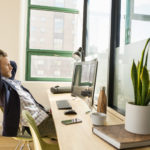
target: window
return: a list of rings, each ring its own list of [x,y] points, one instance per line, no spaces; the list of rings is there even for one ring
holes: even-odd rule
[[[63,40],[61,39],[54,39],[54,49],[58,50],[62,49],[63,45]]]
[[[60,78],[60,75],[62,79],[66,78],[70,78],[72,72],[71,68],[72,70],[72,66],[73,64],[71,62],[72,59],[70,58],[66,59],[65,57],[46,56],[36,55],[32,55],[31,58],[31,76],[34,77],[41,77],[50,78],[48,77],[55,78]],[[61,67],[63,66],[68,66],[66,67]]]
[[[122,18],[121,20],[123,25],[123,20],[125,24],[125,34],[126,34],[125,38],[125,43],[127,44],[135,42],[148,38],[150,34],[149,25],[150,27],[150,11],[149,9],[150,5],[150,1],[148,0],[125,0],[122,2],[126,5],[122,5]],[[142,28],[143,26],[144,28],[144,29]],[[124,10],[126,11],[123,11]]]
[[[62,7],[64,7],[64,0],[55,0],[55,6]]]
[[[110,15],[111,5],[111,0],[100,1],[96,0],[89,0],[88,7],[88,26],[87,49],[86,54],[87,56],[92,55],[94,56],[96,54],[98,58],[99,63],[98,66],[96,86],[95,93],[95,98],[97,101],[100,89],[100,86],[106,86],[107,88],[107,72],[109,51],[108,47],[109,49],[110,30],[110,19],[111,13]]]
[[[28,13],[27,44],[26,53],[27,51],[26,80],[53,81],[71,81],[74,60],[72,58],[72,52],[82,45],[82,26],[83,4],[83,0],[75,0],[77,1],[71,0],[29,0],[28,9]]]
[[[98,68],[95,95],[99,96],[98,95],[100,90],[100,86],[106,86],[107,92],[108,101],[108,105],[124,115],[125,111],[125,105],[127,101],[132,101],[134,97],[133,94],[133,87],[131,82],[131,78],[130,74],[133,58],[137,64],[138,59],[139,59],[147,38],[150,37],[150,31],[149,27],[150,21],[150,1],[148,0],[113,0],[97,1],[99,0],[88,0],[88,10],[87,14],[88,18],[87,34],[86,38],[87,42],[86,49],[86,55],[97,55],[99,63]],[[150,67],[150,64],[147,65]],[[94,98],[97,100],[97,97]]]
[[[54,23],[54,32],[57,33],[63,33],[64,21],[64,19],[62,18],[55,18]]]
[[[150,37],[150,28],[149,30],[150,22],[150,10],[147,8],[150,8],[150,1],[148,0],[124,0],[122,1],[121,2],[121,15],[120,24],[121,22],[120,31],[121,31],[120,40],[121,41],[120,46],[116,47],[115,52],[115,60],[114,91],[114,98],[113,105],[120,109],[123,113],[124,112],[126,103],[128,101],[133,101],[134,97],[133,93],[133,88],[131,80],[131,68],[133,59],[134,59],[136,63],[137,63],[140,58],[140,56],[147,38]],[[150,65],[149,62],[148,65]]]

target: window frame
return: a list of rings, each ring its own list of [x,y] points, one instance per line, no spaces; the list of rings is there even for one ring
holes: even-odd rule
[[[135,1],[133,0],[125,0],[127,1],[127,2],[126,8],[127,7],[126,11],[127,9],[126,13],[126,17],[125,32],[125,44],[130,44],[131,42],[131,24],[132,20],[146,21],[150,21],[150,15],[140,14],[135,13],[134,11],[134,7]]]
[[[36,10],[47,11],[65,13],[75,14],[79,14],[79,10],[75,9],[65,8],[59,7],[47,6],[39,5],[35,5],[31,4],[31,0],[28,0],[28,4],[27,19],[27,29],[26,46],[26,60],[25,79],[28,81],[57,81],[66,82],[70,82],[73,80],[70,78],[55,78],[35,77],[31,77],[31,57],[32,55],[45,56],[50,56],[67,57],[72,57],[72,54],[73,50],[71,51],[66,50],[61,50],[43,49],[35,49],[29,48],[30,36],[30,24],[31,10]]]
[[[112,108],[122,114],[124,114],[124,112],[114,105],[114,81],[115,75],[114,77],[115,73],[115,59],[116,51],[116,47],[119,47],[120,43],[120,19],[121,5],[121,1],[116,0],[112,0],[111,13],[111,23],[110,27],[111,25],[110,36],[110,45],[109,58],[108,62],[109,60],[108,67],[108,76],[107,83],[108,87],[107,85],[108,89],[107,91],[108,99],[108,106]]]

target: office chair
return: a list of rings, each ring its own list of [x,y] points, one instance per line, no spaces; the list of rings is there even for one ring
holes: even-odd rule
[[[29,143],[30,142],[32,142],[32,137],[28,135],[23,135],[21,134],[16,137],[11,137],[14,139],[19,141],[19,142],[15,148],[15,150],[17,150],[20,144],[21,144],[20,149],[21,150],[24,148],[25,144],[26,144],[29,150],[31,150]],[[3,107],[0,106],[1,111],[3,112],[4,110],[3,111]],[[23,144],[20,143],[24,142],[23,143]],[[20,128],[18,129],[20,130]],[[22,131],[20,131],[20,132],[21,132]]]
[[[51,143],[49,144],[44,141],[41,137],[38,129],[36,125],[34,120],[28,111],[23,111],[23,116],[27,121],[30,128],[31,133],[33,138],[34,148],[37,150],[59,150],[58,144],[56,143]]]
[[[1,111],[3,112],[4,110],[2,109],[4,108],[0,106]]]
[[[20,146],[20,150],[22,150],[24,147],[26,143],[27,146],[29,150],[31,150],[30,145],[29,143],[32,142],[32,137],[31,136],[19,135],[17,137],[12,137],[13,139],[18,140],[19,142],[16,147],[15,150],[17,150],[20,144],[22,145]],[[23,143],[22,142],[23,142]],[[22,143],[22,144],[21,143]]]

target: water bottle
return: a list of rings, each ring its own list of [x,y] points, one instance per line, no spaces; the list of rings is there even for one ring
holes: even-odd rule
[[[103,85],[100,90],[100,91],[98,99],[97,112],[104,113],[106,114],[107,112],[107,98],[105,92],[105,88]]]

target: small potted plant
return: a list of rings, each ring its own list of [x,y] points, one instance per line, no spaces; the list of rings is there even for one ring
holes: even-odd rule
[[[148,54],[149,46],[148,46],[150,43],[150,37],[146,42],[146,43],[142,52],[142,55],[140,60],[137,65],[135,63],[133,59],[133,62],[131,70],[131,76],[134,92],[134,102],[128,102],[126,105],[125,125],[125,129],[130,132],[138,134],[150,134],[150,104],[149,106],[150,98],[150,82],[148,68],[147,70]],[[146,51],[147,49],[147,53]]]

